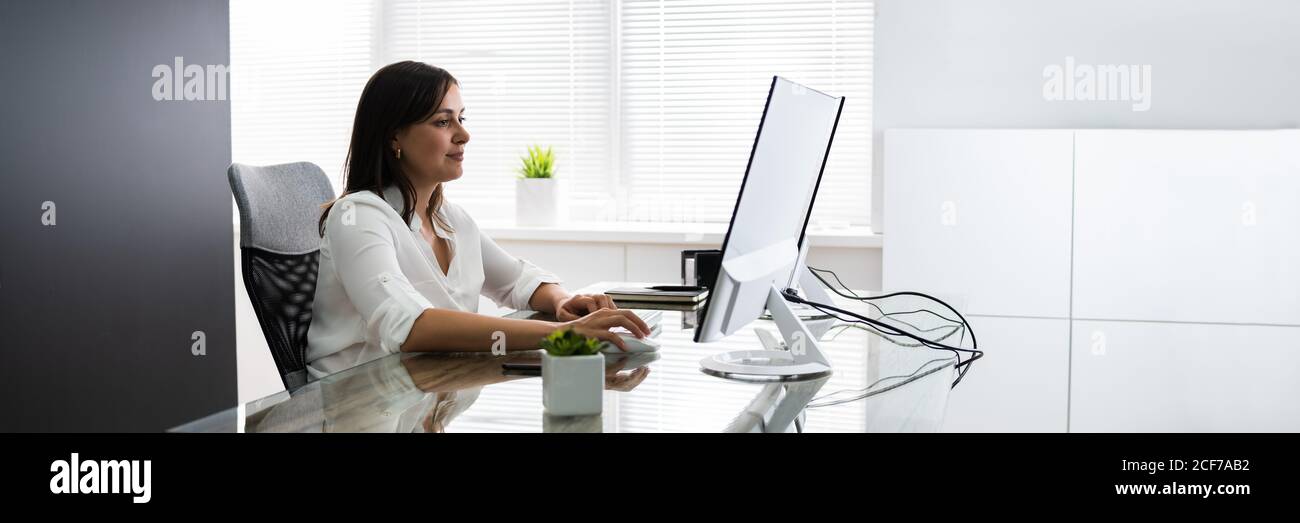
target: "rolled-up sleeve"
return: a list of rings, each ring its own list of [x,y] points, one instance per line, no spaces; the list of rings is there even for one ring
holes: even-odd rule
[[[387,352],[397,353],[409,335],[415,321],[423,311],[433,307],[429,300],[418,292],[400,269],[392,230],[387,225],[385,212],[364,202],[356,203],[351,202],[353,215],[345,221],[343,217],[349,214],[340,209],[330,213],[326,226],[326,231],[336,272],[348,297],[365,322],[367,342],[376,344]]]
[[[562,283],[558,277],[525,260],[513,257],[487,236],[480,233],[481,248],[484,273],[483,293],[499,305],[519,310],[529,308],[529,301],[536,290],[542,283]]]

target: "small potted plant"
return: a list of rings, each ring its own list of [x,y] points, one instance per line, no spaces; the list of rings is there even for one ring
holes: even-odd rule
[[[552,332],[539,344],[544,351],[542,358],[543,400],[546,411],[552,415],[563,416],[596,415],[601,413],[604,387],[605,361],[604,355],[600,352],[601,344],[598,340],[584,336],[569,328]]]
[[[522,165],[518,170],[519,176],[516,187],[516,223],[522,226],[554,226],[557,220],[558,183],[555,178],[554,155],[550,146],[543,150],[540,146],[534,145],[528,148],[528,155],[521,157]]]

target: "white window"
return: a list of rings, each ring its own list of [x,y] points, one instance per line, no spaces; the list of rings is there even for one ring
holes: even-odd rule
[[[583,214],[589,215],[612,195],[611,114],[613,58],[611,51],[611,4],[606,0],[483,0],[423,2],[415,0],[392,0],[386,4],[384,19],[384,63],[411,59],[447,69],[460,83],[471,138],[464,163],[464,177],[447,186],[447,196],[463,206],[479,221],[513,221],[515,180],[521,157],[530,144],[552,146],[557,156],[556,173],[567,202],[587,202]]]
[[[348,146],[355,109],[362,89],[375,67],[373,52],[377,42],[374,21],[376,3],[340,0],[230,0],[231,62],[232,161],[246,164],[263,165],[301,161],[315,162],[329,175],[336,188],[342,188],[340,176]]]
[[[868,1],[806,0],[485,0],[422,2],[413,0],[326,1],[281,1],[231,0],[232,120],[234,161],[255,164],[308,160],[319,164],[333,178],[337,188],[357,100],[369,74],[385,64],[410,58],[448,69],[460,81],[471,135],[463,178],[448,187],[448,197],[467,207],[480,222],[509,222],[513,218],[515,171],[528,144],[552,146],[557,154],[557,175],[564,188],[567,217],[579,221],[727,222],[733,208],[772,75],[779,75],[847,99],[813,215],[822,224],[866,225],[870,215],[872,3]]]
[[[622,135],[621,181],[633,196],[632,214],[636,219],[646,215],[653,221],[729,222],[773,74],[779,75],[827,93],[847,97],[814,211],[814,219],[865,225],[870,215],[870,129],[872,4],[860,1],[717,0],[699,1],[624,0],[620,20],[620,68]]]

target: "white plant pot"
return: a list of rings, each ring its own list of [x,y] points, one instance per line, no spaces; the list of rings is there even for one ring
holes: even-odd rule
[[[552,356],[548,353],[543,352],[542,366],[543,388],[543,403],[548,414],[559,416],[595,415],[602,413],[605,365],[605,358],[603,354],[579,356]]]
[[[520,226],[554,226],[558,220],[558,181],[553,178],[539,179],[517,178],[516,191],[516,224]]]

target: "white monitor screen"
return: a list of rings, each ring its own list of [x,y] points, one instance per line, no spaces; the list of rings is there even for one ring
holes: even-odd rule
[[[775,76],[723,250],[723,265],[705,308],[696,341],[707,341],[726,334],[756,318],[763,312],[768,292],[773,283],[786,284],[794,265],[844,99],[828,95]]]

